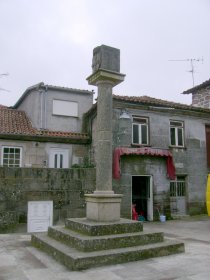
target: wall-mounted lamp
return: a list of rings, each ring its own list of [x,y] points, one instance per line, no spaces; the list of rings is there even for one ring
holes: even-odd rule
[[[122,110],[120,114],[119,119],[130,119],[130,116],[126,110]]]
[[[47,160],[43,160],[43,167],[47,167]]]

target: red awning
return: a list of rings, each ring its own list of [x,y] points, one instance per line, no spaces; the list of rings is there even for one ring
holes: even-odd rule
[[[120,157],[124,155],[145,155],[162,157],[166,157],[167,159],[167,174],[170,179],[174,180],[175,178],[175,167],[174,167],[172,154],[169,150],[165,150],[161,149],[144,147],[145,148],[131,148],[119,147],[114,150],[113,161],[113,176],[115,179],[119,179],[120,177]]]

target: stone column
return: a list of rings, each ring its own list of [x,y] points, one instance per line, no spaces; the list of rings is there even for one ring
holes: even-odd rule
[[[119,72],[120,59],[120,50],[103,45],[93,50],[93,74],[87,78],[89,84],[98,86],[97,115],[97,140],[96,163],[96,191],[92,194],[86,195],[86,213],[87,219],[100,222],[107,222],[118,221],[120,218],[120,204],[122,195],[114,194],[112,187],[112,116],[113,112],[112,103],[112,88],[124,80],[124,75]]]
[[[112,82],[106,81],[101,81],[97,82],[98,88],[97,111],[97,149],[96,160],[97,164],[96,171],[96,192],[100,193],[105,191],[113,193],[112,188],[112,89],[113,85]]]

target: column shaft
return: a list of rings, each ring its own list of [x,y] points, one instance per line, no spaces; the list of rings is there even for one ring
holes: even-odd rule
[[[112,191],[112,90],[113,84],[108,81],[100,81],[97,83],[98,89],[97,112],[97,152],[96,156],[97,160],[96,159],[97,164],[96,171],[96,191]]]

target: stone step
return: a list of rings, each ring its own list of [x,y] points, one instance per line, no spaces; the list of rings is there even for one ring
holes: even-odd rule
[[[143,232],[139,232],[109,235],[97,236],[89,236],[81,234],[60,226],[55,226],[53,227],[49,227],[48,232],[48,236],[67,245],[67,246],[74,247],[81,251],[87,252],[99,250],[104,250],[118,248],[122,248],[143,245],[152,243],[163,242],[163,233],[161,232],[147,233]]]
[[[70,219],[66,219],[65,226],[71,230],[82,233],[83,234],[93,236],[97,236],[115,234],[119,234],[135,232],[143,231],[143,224],[140,222],[127,219],[120,219],[120,221],[111,223],[112,222],[106,222],[108,223],[102,222],[96,222],[88,220],[85,218],[72,218]]]
[[[67,267],[72,270],[80,270],[98,266],[118,264],[121,263],[135,261],[151,258],[170,255],[172,254],[184,252],[184,244],[180,242],[169,240],[165,240],[164,242],[153,244],[140,246],[123,248],[106,250],[102,251],[88,252],[82,252],[75,249],[67,246],[51,238],[45,233],[40,233],[36,234],[33,234],[31,239],[32,245],[42,250],[50,255],[55,259]]]

